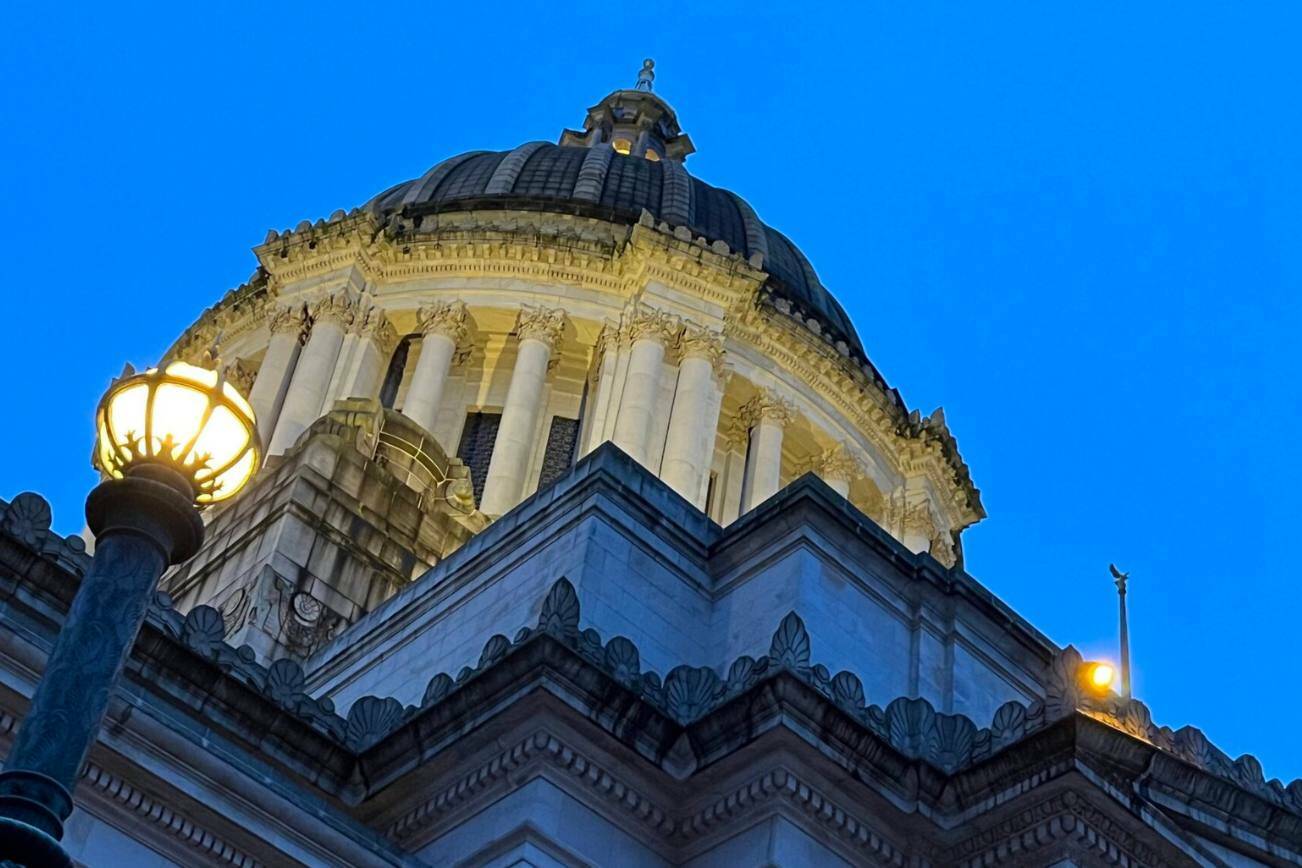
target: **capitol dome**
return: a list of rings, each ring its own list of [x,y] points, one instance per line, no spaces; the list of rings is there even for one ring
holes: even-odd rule
[[[408,217],[417,225],[448,211],[515,209],[575,214],[632,226],[646,212],[657,222],[685,228],[694,237],[722,243],[766,271],[766,287],[774,298],[785,300],[792,310],[817,319],[831,338],[844,342],[861,359],[864,353],[853,326],[841,306],[820,283],[810,262],[788,238],[762,222],[748,203],[737,194],[711,186],[689,174],[677,160],[655,160],[582,145],[529,142],[510,151],[465,153],[442,161],[424,175],[391,188],[369,202],[366,208],[384,219]]]
[[[565,129],[556,143],[533,141],[507,151],[474,151],[450,157],[349,211],[268,235],[254,251],[260,264],[253,278],[204,314],[173,347],[173,356],[198,359],[219,336],[228,376],[248,391],[272,465],[299,446],[318,421],[343,408],[375,407],[382,430],[371,449],[404,444],[412,462],[463,474],[461,496],[482,526],[562,476],[584,455],[610,440],[721,525],[730,523],[805,473],[813,473],[908,546],[952,565],[962,556],[958,534],[985,514],[940,410],[926,417],[909,409],[871,363],[851,321],[795,244],[760,219],[744,198],[693,177],[684,164],[696,147],[645,76],[635,89],[615,91],[589,109],[581,129]]]

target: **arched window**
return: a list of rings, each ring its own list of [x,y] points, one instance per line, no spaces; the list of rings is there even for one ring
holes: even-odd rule
[[[380,402],[385,409],[393,409],[401,385],[409,354],[411,344],[416,335],[408,335],[403,337],[395,349],[389,364],[380,392]]]

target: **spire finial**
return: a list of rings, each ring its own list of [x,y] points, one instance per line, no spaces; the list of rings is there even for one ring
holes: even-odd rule
[[[652,91],[655,76],[654,69],[654,59],[648,58],[643,61],[642,67],[639,73],[635,89],[640,90]]]

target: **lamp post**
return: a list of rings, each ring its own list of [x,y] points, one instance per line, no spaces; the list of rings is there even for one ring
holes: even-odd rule
[[[0,865],[65,866],[72,864],[58,843],[73,806],[71,794],[164,569],[192,557],[202,542],[204,530],[199,511],[203,506],[232,497],[241,490],[259,466],[261,450],[252,408],[218,372],[178,362],[137,374],[129,370],[112,384],[100,402],[96,419],[97,437],[93,463],[107,478],[91,491],[86,503],[87,524],[96,537],[95,554],[69,610],[0,777]]]

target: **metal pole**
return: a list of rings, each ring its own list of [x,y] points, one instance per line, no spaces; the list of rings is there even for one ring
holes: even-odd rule
[[[0,777],[0,859],[27,866],[64,866],[72,864],[57,842],[63,836],[63,823],[73,810],[71,794],[147,611],[148,603],[165,568],[190,558],[202,542],[203,528],[189,483],[174,470],[143,466],[124,479],[104,481],[92,491],[85,506],[88,525],[96,537],[95,555],[69,610]]]
[[[1131,683],[1130,660],[1126,596],[1128,573],[1117,574],[1115,582],[1118,590],[1119,602],[1120,669],[1121,668],[1122,695],[1127,699],[1131,698]]]

